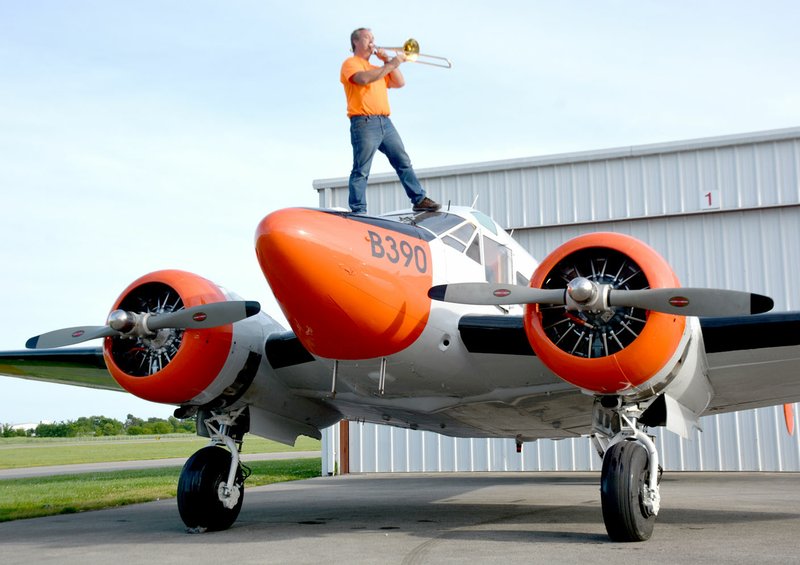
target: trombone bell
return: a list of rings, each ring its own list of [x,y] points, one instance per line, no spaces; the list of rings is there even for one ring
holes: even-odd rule
[[[404,53],[407,61],[412,62],[445,68],[452,68],[452,64],[449,59],[442,57],[424,54],[420,53],[420,47],[418,41],[410,37],[401,47],[378,47],[375,49],[381,49]]]

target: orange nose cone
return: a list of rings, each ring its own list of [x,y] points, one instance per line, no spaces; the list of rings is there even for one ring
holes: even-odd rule
[[[430,250],[426,241],[409,230],[394,231],[388,222],[371,223],[369,218],[354,219],[343,214],[310,209],[285,209],[270,214],[261,221],[256,231],[256,251],[261,268],[294,332],[310,352],[321,357],[346,360],[375,358],[395,353],[407,347],[417,339],[427,323],[430,307],[427,291],[432,283]]]

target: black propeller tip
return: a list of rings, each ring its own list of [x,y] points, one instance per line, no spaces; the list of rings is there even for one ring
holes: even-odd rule
[[[261,308],[260,303],[256,301],[245,301],[245,307],[246,317],[250,317],[260,312]]]
[[[35,349],[38,344],[39,338],[39,336],[35,336],[27,340],[25,347],[28,349]]]
[[[446,292],[447,285],[438,285],[430,288],[428,292],[428,297],[434,300],[444,301],[444,297]]]
[[[756,294],[751,294],[751,314],[757,314],[767,312],[771,310],[774,306],[774,301],[770,297],[762,295]]]

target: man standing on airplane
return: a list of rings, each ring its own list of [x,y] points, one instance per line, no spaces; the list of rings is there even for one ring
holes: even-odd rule
[[[413,210],[418,212],[439,210],[440,205],[427,197],[414,171],[399,134],[389,118],[388,88],[402,88],[406,82],[398,66],[407,60],[402,51],[392,58],[382,49],[375,50],[373,33],[367,28],[359,28],[351,33],[352,56],[345,60],[341,68],[340,78],[345,90],[353,151],[353,166],[349,179],[349,206],[354,213],[366,213],[366,187],[373,157],[378,150],[384,153],[395,170],[413,206]],[[380,67],[370,64],[369,59],[373,52],[384,64]]]

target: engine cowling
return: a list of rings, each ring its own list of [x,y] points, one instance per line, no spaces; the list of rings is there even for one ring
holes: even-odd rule
[[[104,356],[107,367],[114,379],[127,391],[141,398],[154,402],[185,405],[203,405],[219,397],[239,379],[241,381],[245,366],[250,366],[245,377],[251,382],[258,364],[263,337],[258,325],[250,320],[237,324],[238,333],[235,337],[233,324],[198,330],[168,329],[159,330],[151,337],[141,338],[107,337],[104,342]],[[176,270],[165,270],[147,274],[130,284],[121,294],[112,308],[142,313],[163,313],[205,304],[236,299],[214,283],[193,273]]]
[[[562,379],[585,390],[602,394],[632,394],[645,384],[649,389],[654,386],[653,380],[666,379],[687,338],[687,325],[684,317],[627,307],[619,307],[596,313],[568,311],[564,306],[526,305],[523,323],[529,340],[539,359]],[[652,248],[633,237],[615,233],[593,233],[574,238],[553,251],[539,266],[532,277],[531,286],[535,288],[565,288],[570,280],[579,276],[620,289],[668,288],[681,286],[676,276],[667,262]]]

